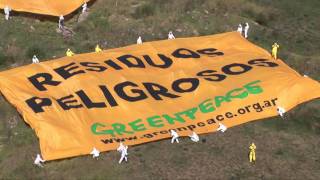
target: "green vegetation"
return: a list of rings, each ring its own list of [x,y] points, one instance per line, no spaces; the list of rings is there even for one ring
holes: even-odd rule
[[[250,24],[249,40],[269,50],[273,42],[280,44],[280,57],[289,65],[300,73],[305,74],[319,81],[320,77],[320,42],[320,0],[312,0],[174,0],[102,0],[94,2],[90,8],[89,18],[77,24],[79,12],[69,16],[65,25],[73,30],[74,34],[71,38],[67,38],[56,32],[58,18],[46,17],[20,13],[16,13],[10,21],[4,21],[4,15],[0,14],[0,71],[30,63],[33,54],[37,54],[38,58],[42,61],[64,56],[67,48],[71,48],[76,53],[92,52],[96,44],[101,44],[103,48],[115,48],[135,43],[137,37],[141,35],[144,41],[166,39],[168,31],[172,30],[177,38],[212,34],[235,30],[238,24],[246,22]],[[193,143],[184,138],[180,144],[172,145],[166,140],[133,147],[129,149],[129,163],[120,165],[117,164],[119,156],[117,152],[102,153],[100,160],[92,160],[91,156],[86,156],[50,162],[42,170],[32,165],[35,154],[39,152],[39,143],[33,130],[24,122],[15,109],[2,97],[0,101],[0,179],[187,179],[320,179],[320,110],[320,104],[319,100],[303,104],[289,112],[286,120],[272,118],[235,127],[223,134],[217,133],[200,136],[206,140],[198,144]],[[248,147],[252,141],[257,145],[257,162],[253,165],[249,164],[247,159]]]

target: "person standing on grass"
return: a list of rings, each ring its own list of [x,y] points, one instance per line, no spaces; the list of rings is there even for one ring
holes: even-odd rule
[[[244,37],[247,38],[248,38],[248,35],[249,25],[246,21],[244,29]]]
[[[32,59],[32,62],[35,63],[39,63],[39,60],[36,56],[35,54]]]
[[[127,152],[128,146],[122,146],[120,149],[121,156],[119,162],[117,163],[121,164],[124,159],[127,163],[128,160],[127,157],[128,153]]]
[[[142,44],[142,42],[143,44],[142,39],[140,35],[137,40],[137,44]]]
[[[179,136],[177,132],[173,130],[170,130],[171,135],[172,139],[171,138],[171,143],[174,143],[175,140],[178,144],[179,143],[179,139],[178,141]]]
[[[85,2],[82,6],[82,13],[83,13],[87,12],[88,8],[87,7],[87,3]]]
[[[277,111],[280,116],[280,117],[284,119],[284,115],[286,111],[285,110],[283,107],[278,106],[277,109]]]
[[[4,8],[5,20],[9,20],[10,16],[10,14],[11,8],[9,6],[5,6]]]
[[[256,160],[256,154],[255,153],[256,147],[254,143],[252,143],[249,147],[250,150],[249,155],[249,159],[250,163],[257,161]]]
[[[242,36],[242,33],[243,29],[241,24],[239,24],[237,29],[237,33],[238,31]]]
[[[277,55],[278,49],[280,46],[276,43],[275,42],[272,46],[272,52],[271,53],[272,57],[276,60],[277,59]]]
[[[63,15],[60,15],[59,18],[59,22],[58,20],[59,25],[59,29],[62,30],[64,27],[64,19]]]
[[[168,39],[170,40],[175,39],[175,37],[172,32],[171,30],[168,35]]]

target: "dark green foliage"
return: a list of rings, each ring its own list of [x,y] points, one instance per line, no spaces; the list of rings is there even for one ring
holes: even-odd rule
[[[132,15],[135,19],[145,18],[146,17],[154,15],[155,11],[155,8],[157,8],[150,3],[146,3],[148,4],[144,4],[141,6],[137,7],[135,11]]]

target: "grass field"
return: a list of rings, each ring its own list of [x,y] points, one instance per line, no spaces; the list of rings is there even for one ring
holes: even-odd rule
[[[23,13],[15,13],[10,21],[4,21],[4,15],[0,13],[0,71],[30,63],[33,54],[37,54],[38,58],[42,61],[64,56],[67,48],[71,48],[76,53],[92,52],[96,44],[101,44],[103,48],[109,48],[120,47],[134,43],[140,34],[145,41],[167,39],[167,34],[171,29],[177,37],[185,37],[205,35],[235,30],[239,23],[248,22],[251,27],[249,35],[249,40],[268,50],[273,42],[278,42],[280,46],[280,57],[290,66],[302,74],[306,74],[316,80],[320,81],[320,0],[314,0],[173,0],[97,0],[90,4],[90,12],[88,18],[80,23],[76,22],[80,13],[76,12],[67,17],[66,26],[73,29],[74,33],[73,37],[64,37],[56,31],[57,23],[55,18]],[[288,120],[284,121],[278,118],[271,118],[235,127],[223,134],[217,133],[200,136],[206,140],[197,144],[182,138],[182,143],[173,145],[167,140],[150,143],[129,148],[129,163],[117,164],[119,156],[117,152],[102,153],[100,160],[93,160],[91,156],[85,156],[46,163],[44,169],[36,168],[33,164],[34,155],[39,152],[38,140],[33,131],[21,118],[15,109],[1,96],[0,103],[0,179],[187,179],[320,179],[320,99],[300,105],[288,113]],[[257,145],[257,161],[254,165],[250,164],[247,159],[248,147],[252,141]]]

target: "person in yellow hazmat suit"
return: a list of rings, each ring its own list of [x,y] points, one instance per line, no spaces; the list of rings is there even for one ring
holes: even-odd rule
[[[99,45],[96,45],[95,50],[95,52],[101,52],[102,50]]]
[[[74,55],[74,53],[69,49],[67,49],[66,56],[70,57]]]
[[[255,162],[256,158],[255,152],[256,148],[255,144],[253,142],[249,147],[250,150],[249,155],[249,159],[250,163]]]
[[[277,59],[277,54],[279,46],[277,43],[274,43],[272,46],[272,57],[275,59]]]

